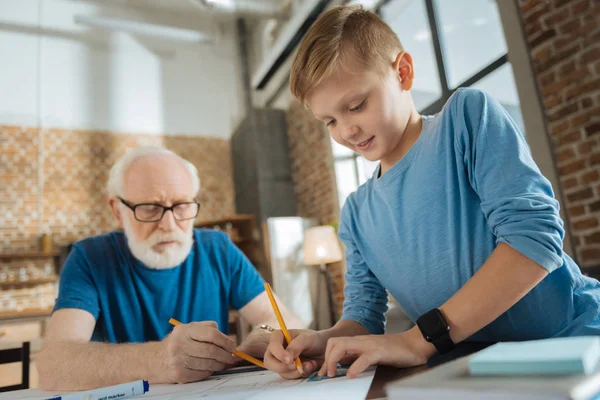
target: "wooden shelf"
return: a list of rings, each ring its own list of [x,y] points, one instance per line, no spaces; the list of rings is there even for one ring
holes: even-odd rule
[[[0,312],[0,320],[4,320],[26,318],[49,317],[51,314],[53,308],[42,309],[36,308],[32,308],[30,309],[26,309],[19,311],[10,311]]]
[[[224,224],[228,222],[241,222],[252,221],[254,220],[254,216],[250,214],[238,214],[233,216],[225,217],[215,220],[201,220],[196,223],[195,226],[200,227],[209,227],[215,225],[220,225]]]
[[[227,234],[226,225],[231,224],[232,228],[235,232],[235,237],[231,238],[230,236],[232,242],[237,245],[243,245],[252,243],[256,244],[257,242],[252,236],[254,233],[254,216],[250,214],[240,214],[226,217],[221,219],[200,221],[194,225],[197,228],[211,229],[215,226],[219,226],[222,232]]]
[[[58,281],[58,276],[52,276],[45,278],[31,279],[23,281],[16,280],[14,281],[4,281],[0,282],[0,290],[8,287],[15,286],[21,287],[28,286],[39,285],[49,283],[54,283]]]
[[[50,252],[34,252],[12,253],[6,253],[0,254],[0,260],[22,259],[33,258],[45,258],[56,257],[60,255],[60,252],[56,251]]]

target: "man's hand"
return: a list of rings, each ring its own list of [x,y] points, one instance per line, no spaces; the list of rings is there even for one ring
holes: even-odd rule
[[[428,356],[411,337],[412,333],[405,332],[401,334],[375,335],[368,335],[349,337],[332,338],[328,340],[325,355],[325,360],[320,369],[318,375],[333,377],[337,374],[337,363],[345,364],[353,360],[351,367],[347,370],[347,376],[352,379],[372,365],[387,365],[399,367],[408,367],[426,364]]]
[[[293,341],[284,349],[285,340],[283,334],[279,329],[271,333],[269,344],[265,353],[264,358],[265,367],[272,371],[276,372],[285,379],[296,379],[307,375],[316,369],[324,359],[327,340],[321,332],[309,330],[288,330]],[[295,359],[300,355],[303,362],[302,371],[297,370],[295,364]]]
[[[269,345],[270,335],[271,332],[260,328],[254,328],[250,333],[237,349],[241,351],[256,358],[263,358],[268,345]],[[242,360],[236,357],[235,361],[239,361]]]
[[[235,344],[233,340],[219,331],[216,322],[207,321],[205,322],[195,322],[176,326],[171,333],[163,341],[164,362],[161,372],[166,375],[164,381],[175,383],[184,383],[202,380],[210,376],[213,372],[222,370],[232,365],[236,361],[232,354],[235,349]]]

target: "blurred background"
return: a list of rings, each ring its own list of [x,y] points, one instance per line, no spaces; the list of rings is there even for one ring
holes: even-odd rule
[[[309,227],[337,227],[344,199],[371,176],[376,165],[332,142],[324,127],[290,96],[288,82],[292,53],[312,22],[328,7],[343,3],[361,4],[379,14],[395,31],[415,62],[414,100],[421,114],[435,114],[459,86],[480,88],[497,98],[523,130],[536,162],[555,190],[566,226],[564,247],[588,275],[600,276],[600,6],[596,0],[353,0],[0,0],[0,267],[0,342],[31,341],[33,362],[55,299],[61,265],[73,241],[116,229],[107,201],[105,186],[109,168],[126,150],[142,145],[164,145],[194,163],[200,172],[202,208],[196,226],[226,231],[276,290],[286,291],[285,302],[314,327],[327,327],[341,316],[345,267],[338,257],[306,262],[303,246]],[[411,325],[392,298],[387,326],[391,330],[401,330]],[[19,379],[20,369],[0,368],[0,380]],[[232,311],[231,331],[242,337],[246,328]],[[37,386],[33,368],[29,384]],[[311,301],[296,301],[306,295]]]

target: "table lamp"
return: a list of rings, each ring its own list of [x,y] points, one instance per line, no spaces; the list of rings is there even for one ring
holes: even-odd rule
[[[307,229],[304,234],[303,253],[303,260],[305,265],[319,265],[321,274],[324,277],[319,280],[317,291],[317,299],[316,304],[318,308],[320,304],[321,280],[325,280],[329,306],[330,318],[330,326],[332,326],[336,321],[331,278],[328,272],[326,264],[341,261],[343,257],[338,238],[334,229],[332,226],[318,226]]]

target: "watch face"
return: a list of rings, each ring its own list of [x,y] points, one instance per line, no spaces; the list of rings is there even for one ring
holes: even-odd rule
[[[448,332],[449,328],[446,322],[441,313],[437,309],[433,309],[425,314],[419,318],[418,323],[419,327],[426,337],[427,340],[431,340],[436,338]]]
[[[436,318],[434,322],[432,324],[433,328],[432,328],[435,333],[444,333],[446,330],[446,325],[440,318]]]

